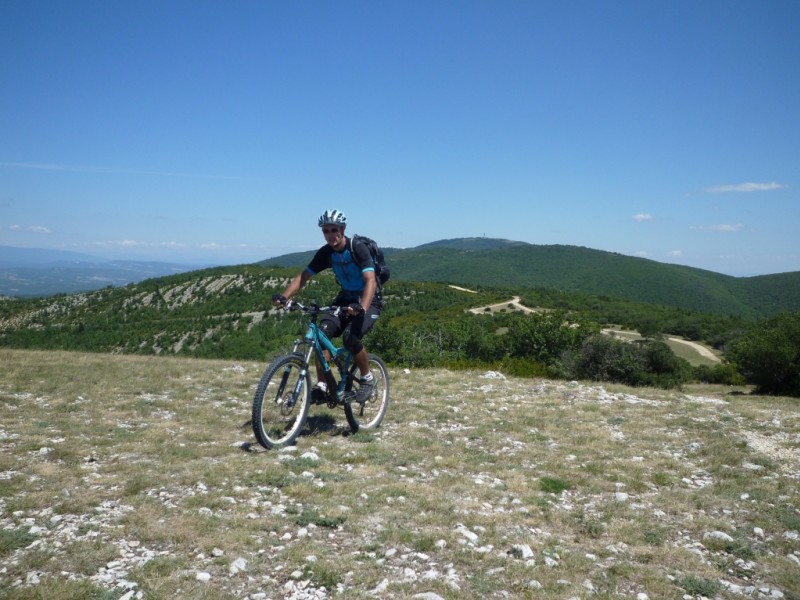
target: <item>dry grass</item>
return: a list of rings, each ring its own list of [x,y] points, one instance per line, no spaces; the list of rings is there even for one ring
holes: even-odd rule
[[[317,408],[296,448],[278,452],[245,451],[253,440],[248,424],[251,396],[264,364],[0,350],[3,372],[0,391],[0,597],[9,598],[173,598],[300,598],[313,592],[335,598],[409,598],[426,591],[444,598],[604,598],[757,597],[779,592],[789,599],[800,599],[800,498],[800,419],[796,400],[733,395],[709,386],[677,392],[505,378],[448,371],[392,372],[393,402],[383,426],[376,434],[350,435],[343,413]]]

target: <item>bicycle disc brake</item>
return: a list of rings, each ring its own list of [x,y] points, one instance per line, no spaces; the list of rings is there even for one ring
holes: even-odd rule
[[[280,406],[280,411],[282,416],[287,416],[291,414],[293,410],[296,405],[296,401],[292,397],[290,393],[287,396],[281,399]]]

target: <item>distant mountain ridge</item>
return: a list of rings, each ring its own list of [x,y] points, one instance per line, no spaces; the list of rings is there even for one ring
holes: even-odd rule
[[[406,249],[383,247],[394,280],[447,283],[471,288],[540,289],[609,297],[724,315],[752,318],[768,317],[783,311],[800,311],[800,272],[739,278],[695,268],[665,263],[582,247],[563,245],[537,245],[505,239],[472,237],[441,240]],[[26,297],[73,293],[122,286],[153,278],[192,272],[201,268],[171,263],[128,261],[84,262],[84,258],[101,260],[76,253],[30,252],[23,256],[16,249],[0,246],[0,295]],[[260,262],[255,266],[282,266],[293,270],[305,268],[316,250],[277,256]]]
[[[0,296],[30,297],[90,291],[110,286],[118,287],[156,277],[177,274],[202,268],[201,266],[153,261],[139,261],[105,260],[91,255],[68,251],[0,246]]]
[[[490,250],[513,247],[524,246],[533,246],[526,242],[515,241],[499,238],[471,237],[469,238],[457,238],[440,240],[420,245],[412,249],[415,250],[424,250],[441,247],[474,251],[477,250]]]
[[[412,281],[435,281],[467,286],[556,289],[561,291],[618,297],[635,301],[751,318],[769,316],[782,311],[800,310],[800,272],[739,278],[686,266],[661,263],[651,260],[581,247],[564,245],[538,245],[493,238],[459,238],[438,241],[407,249],[384,248],[394,278]],[[304,267],[315,251],[275,257],[258,263],[265,266]]]
[[[0,266],[6,266],[16,268],[27,266],[72,263],[91,263],[106,262],[99,258],[91,255],[76,252],[36,248],[26,248],[7,246],[0,246]]]

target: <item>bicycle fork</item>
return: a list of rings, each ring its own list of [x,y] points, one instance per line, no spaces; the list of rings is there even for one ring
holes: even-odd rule
[[[275,400],[276,402],[281,404],[281,414],[286,415],[291,413],[301,395],[303,387],[307,379],[309,367],[309,363],[313,349],[313,345],[310,345],[308,352],[304,357],[298,350],[299,347],[305,340],[296,340],[293,350],[293,353],[302,359],[300,372],[290,396],[284,401],[284,394],[292,369],[291,365],[287,365],[284,370]]]
[[[291,413],[292,410],[296,403],[298,396],[302,379],[299,379],[297,384],[288,399],[284,400],[284,392],[287,385],[291,370],[291,366],[287,365],[282,375],[275,399],[276,403],[280,404],[281,414],[285,416]]]

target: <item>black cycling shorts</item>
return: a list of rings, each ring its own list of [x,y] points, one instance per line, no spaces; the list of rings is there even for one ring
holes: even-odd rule
[[[362,315],[351,316],[345,313],[338,316],[324,314],[320,319],[320,327],[330,339],[344,334],[342,341],[345,348],[355,355],[363,349],[362,338],[374,325],[380,314],[380,309],[371,305]]]

